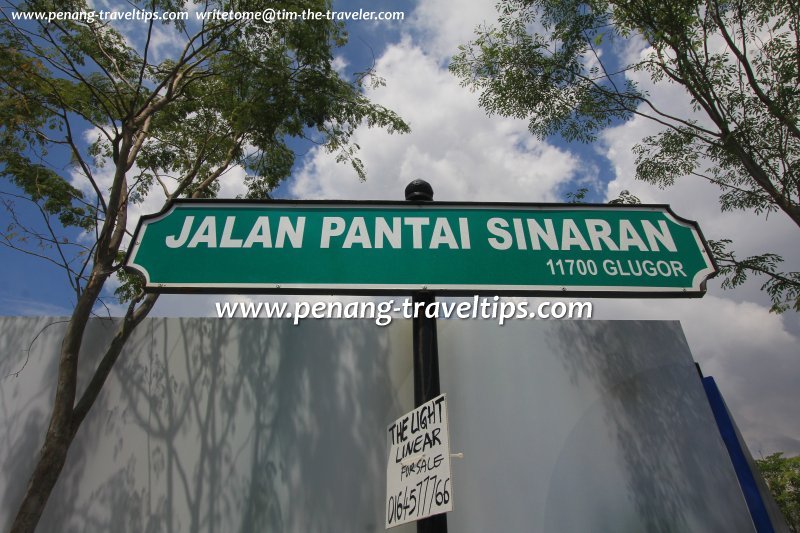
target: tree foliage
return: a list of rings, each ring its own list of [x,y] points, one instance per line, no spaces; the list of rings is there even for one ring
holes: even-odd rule
[[[789,527],[792,532],[800,532],[800,457],[783,457],[783,452],[778,452],[761,459],[757,459],[756,463],[774,498],[785,518]]]
[[[246,170],[247,197],[264,198],[290,173],[296,157],[289,140],[301,137],[335,152],[339,160],[350,162],[362,180],[365,172],[351,139],[355,128],[363,124],[403,133],[408,127],[394,112],[370,102],[363,92],[364,84],[379,81],[368,71],[345,78],[334,69],[333,50],[347,41],[343,27],[332,21],[285,20],[272,23],[250,20],[138,21],[126,27],[97,19],[51,20],[20,19],[19,13],[51,12],[89,12],[93,7],[84,0],[65,2],[32,0],[3,3],[0,15],[0,176],[10,184],[0,195],[11,219],[0,235],[0,243],[63,267],[75,295],[75,306],[62,343],[54,405],[44,444],[12,531],[33,531],[64,462],[67,450],[133,329],[150,312],[158,296],[143,294],[136,282],[119,272],[127,244],[130,206],[149,200],[166,203],[177,197],[216,197],[221,176],[237,167]],[[118,274],[123,284],[117,293],[129,303],[117,332],[84,390],[77,388],[78,363],[84,328]],[[295,11],[328,9],[326,0],[295,0],[272,2],[247,0],[236,4],[236,10],[255,12],[270,8]],[[181,0],[129,1],[123,9],[147,12],[188,11],[193,5]],[[232,9],[228,2],[208,1],[196,6],[207,11]]]
[[[556,134],[570,141],[592,142],[603,129],[638,115],[662,125],[661,132],[643,139],[635,148],[637,178],[665,188],[684,176],[695,176],[719,186],[722,210],[751,210],[760,215],[780,211],[800,227],[800,14],[798,0],[687,0],[683,1],[609,0],[503,0],[498,4],[499,24],[478,28],[477,39],[461,47],[450,68],[465,84],[480,93],[480,105],[490,113],[528,119],[531,132],[541,138]],[[768,254],[739,261],[732,252],[718,256],[732,287],[748,272],[767,276],[765,287],[772,297],[775,311],[800,308],[798,272],[780,273],[778,254]],[[691,99],[690,109],[674,111],[658,106],[636,79],[643,74],[656,83],[669,83],[682,87]]]

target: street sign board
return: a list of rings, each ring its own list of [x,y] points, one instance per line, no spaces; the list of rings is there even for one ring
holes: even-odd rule
[[[709,249],[696,224],[676,216],[666,205],[531,204],[422,202],[232,201],[183,201],[176,201],[160,214],[141,217],[125,264],[143,275],[147,289],[165,292],[218,292],[396,294],[423,290],[451,294],[548,294],[598,296],[703,296],[706,280],[717,272]]]
[[[387,475],[386,528],[394,527],[408,522],[451,511],[453,507],[449,439],[447,416],[446,395],[442,394],[418,407],[389,425],[387,429],[389,448]]]

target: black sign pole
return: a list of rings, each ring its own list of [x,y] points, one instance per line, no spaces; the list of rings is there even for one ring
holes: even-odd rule
[[[427,317],[424,311],[428,305],[434,302],[435,298],[432,294],[422,291],[413,293],[412,299],[415,311],[413,318],[413,367],[415,408],[419,406],[441,394],[440,386],[436,319]],[[407,201],[433,201],[433,191],[430,184],[422,180],[414,180],[405,188],[405,197]],[[443,513],[417,521],[417,533],[447,533],[447,515]],[[418,312],[418,303],[423,304]]]

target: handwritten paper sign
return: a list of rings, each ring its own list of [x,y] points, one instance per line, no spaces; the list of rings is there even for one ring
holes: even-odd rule
[[[442,394],[400,418],[388,426],[389,455],[387,469],[386,529],[392,527],[453,510],[449,438],[447,420],[446,396]]]

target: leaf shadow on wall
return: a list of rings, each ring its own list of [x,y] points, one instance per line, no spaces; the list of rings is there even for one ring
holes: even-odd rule
[[[554,349],[563,354],[563,363],[575,387],[596,387],[598,398],[576,426],[564,447],[553,474],[548,501],[555,502],[570,497],[579,505],[597,506],[592,529],[604,532],[604,513],[627,507],[626,501],[632,500],[634,512],[625,519],[618,514],[607,519],[618,531],[621,523],[627,523],[628,530],[644,530],[656,533],[679,531],[729,531],[733,522],[746,528],[749,521],[736,483],[679,323],[636,321],[588,322],[558,322],[563,331],[553,337]],[[548,531],[567,531],[584,526],[569,521],[584,514],[547,516]],[[627,494],[616,494],[610,486],[598,486],[585,480],[605,480],[621,471]],[[576,471],[585,473],[581,480],[565,474]]]
[[[286,321],[195,319],[147,319],[124,351],[107,386],[76,441],[82,460],[69,462],[59,485],[42,521],[42,530],[140,532],[383,531],[384,492],[375,488],[385,486],[386,424],[404,411],[389,375],[387,331],[367,321],[315,321],[296,327]]]

